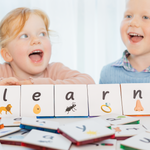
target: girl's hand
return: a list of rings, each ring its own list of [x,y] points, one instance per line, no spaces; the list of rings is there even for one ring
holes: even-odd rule
[[[13,77],[8,77],[10,78],[5,78],[0,81],[0,85],[19,85],[19,80],[17,78]]]
[[[21,80],[23,81],[19,81],[19,85],[29,85],[34,84],[30,81],[32,80]]]

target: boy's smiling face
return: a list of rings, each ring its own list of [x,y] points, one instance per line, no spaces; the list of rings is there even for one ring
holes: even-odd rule
[[[15,73],[18,77],[20,76],[23,78],[25,78],[29,76],[37,76],[41,74],[44,71],[48,64],[50,59],[51,53],[51,45],[45,26],[43,19],[39,16],[34,14],[31,14],[25,24],[25,25],[22,30],[17,36],[16,38],[9,42],[6,46],[6,48],[10,54],[11,58],[12,56],[12,61],[10,61],[10,63]]]
[[[122,39],[129,52],[133,55],[139,56],[142,55],[149,53],[150,53],[150,0],[127,0],[126,3],[126,9],[124,14],[124,18],[121,24],[121,29],[120,27],[121,35]]]

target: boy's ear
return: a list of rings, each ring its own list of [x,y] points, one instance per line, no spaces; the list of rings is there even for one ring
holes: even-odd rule
[[[13,59],[7,48],[2,48],[1,51],[1,55],[6,62],[11,62]]]

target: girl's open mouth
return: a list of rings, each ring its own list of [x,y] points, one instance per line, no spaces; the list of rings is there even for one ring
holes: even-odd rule
[[[29,55],[29,58],[33,61],[31,62],[35,62],[36,63],[41,61],[43,57],[43,51],[41,50],[36,50],[32,51]]]
[[[141,40],[145,37],[139,34],[134,33],[130,33],[128,34],[130,41],[134,42],[132,43],[137,43],[141,41]]]

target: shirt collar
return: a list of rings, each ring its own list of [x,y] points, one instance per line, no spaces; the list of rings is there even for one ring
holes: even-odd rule
[[[132,67],[128,59],[127,58],[130,54],[126,49],[123,53],[123,54],[122,58],[118,60],[114,63],[113,62],[112,66],[121,66],[125,68],[126,70],[134,72],[137,72],[137,70]],[[150,72],[150,65],[149,67],[143,70],[142,72]]]

